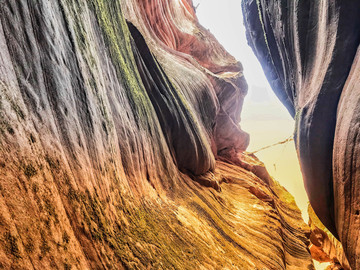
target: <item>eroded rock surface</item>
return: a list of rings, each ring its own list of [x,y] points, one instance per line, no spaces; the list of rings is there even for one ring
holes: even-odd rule
[[[341,241],[353,269],[360,269],[359,228],[360,217],[359,160],[359,104],[360,96],[359,79],[360,1],[287,1],[243,0],[243,10],[249,43],[261,62],[272,88],[286,106],[296,121],[295,139],[300,160],[306,189],[313,209],[324,225]]]
[[[324,262],[331,262],[329,269],[342,269],[347,270],[351,269],[348,261],[345,255],[342,245],[329,231],[321,222],[316,215],[309,204],[308,210],[309,216],[309,223],[311,231],[310,240],[310,249],[313,259],[323,263]]]
[[[260,162],[242,151],[246,149],[249,138],[239,127],[241,107],[247,89],[241,65],[223,49],[211,34],[198,24],[191,1],[181,0],[122,1],[84,0],[48,1],[0,0],[0,259],[0,268],[9,269],[233,269],[313,269],[308,243],[309,229],[304,223],[292,197],[268,175]]]

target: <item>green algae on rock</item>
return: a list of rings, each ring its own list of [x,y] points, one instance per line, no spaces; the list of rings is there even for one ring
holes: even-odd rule
[[[243,152],[248,145],[249,137],[239,126],[242,103],[247,90],[240,63],[227,53],[210,33],[198,24],[191,1],[141,1],[103,0],[15,1],[7,0],[0,3],[0,194],[0,268],[29,269],[223,269],[313,269],[307,238],[309,230],[291,196],[270,177],[259,161]],[[208,183],[209,188],[198,183]]]

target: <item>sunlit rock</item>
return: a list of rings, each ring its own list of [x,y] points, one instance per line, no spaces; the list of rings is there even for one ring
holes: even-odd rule
[[[0,268],[11,269],[303,269],[313,269],[308,243],[309,228],[303,221],[292,196],[268,175],[259,160],[242,152],[248,146],[249,137],[239,126],[242,103],[247,90],[240,63],[227,53],[209,32],[199,25],[190,1],[181,0],[119,1],[90,0],[48,1],[5,0],[0,2],[0,244]]]

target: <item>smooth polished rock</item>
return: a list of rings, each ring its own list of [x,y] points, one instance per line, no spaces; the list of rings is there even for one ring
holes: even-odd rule
[[[274,91],[287,108],[296,121],[295,139],[306,189],[313,209],[322,222],[342,243],[346,254],[353,269],[360,269],[359,231],[360,218],[359,168],[358,160],[359,138],[359,99],[360,95],[359,82],[359,55],[358,51],[360,40],[360,1],[314,1],[242,0],[243,11],[248,41],[257,56]]]

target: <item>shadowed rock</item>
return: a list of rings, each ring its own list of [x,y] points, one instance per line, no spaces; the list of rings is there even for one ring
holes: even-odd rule
[[[358,139],[359,129],[359,61],[358,50],[360,39],[360,3],[356,1],[279,1],[275,0],[267,1],[243,0],[243,9],[248,41],[261,63],[272,88],[287,108],[296,121],[295,139],[306,189],[313,209],[322,222],[342,243],[351,265],[355,269],[360,268],[359,229],[359,205],[360,201],[358,153],[359,145]]]
[[[324,226],[315,214],[313,210],[309,204],[308,210],[309,216],[309,224],[311,229],[310,242],[311,240],[310,249],[313,259],[314,259],[320,262],[331,262],[331,269],[342,269],[347,270],[351,269],[348,261],[345,255],[342,245]]]
[[[244,153],[250,137],[239,126],[242,103],[247,90],[240,63],[227,53],[209,32],[199,25],[190,1],[181,0],[121,1],[88,0],[46,1],[4,0],[0,5],[0,269],[220,269],[313,269],[308,243],[309,227],[301,220],[301,214],[290,194],[268,175],[260,162]]]

